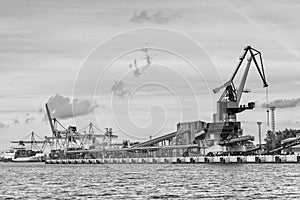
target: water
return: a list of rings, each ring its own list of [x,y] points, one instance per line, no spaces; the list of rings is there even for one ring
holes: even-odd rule
[[[300,199],[300,165],[294,164],[211,164],[187,164],[169,165],[147,164],[89,165],[52,165],[24,163],[0,163],[0,199]]]

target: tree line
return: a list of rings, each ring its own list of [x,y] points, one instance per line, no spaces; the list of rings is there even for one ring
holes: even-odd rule
[[[268,130],[266,136],[264,140],[266,143],[266,150],[268,151],[273,149],[278,148],[281,146],[281,141],[288,138],[296,137],[296,135],[300,133],[300,130],[292,129],[286,129],[281,131],[276,131],[274,134],[272,131]]]

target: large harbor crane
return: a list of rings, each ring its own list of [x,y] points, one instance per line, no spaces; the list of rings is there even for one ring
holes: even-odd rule
[[[229,81],[219,87],[214,89],[213,92],[216,93],[220,91],[221,89],[226,88],[217,103],[217,112],[214,118],[216,122],[221,122],[236,121],[236,114],[242,112],[247,109],[253,109],[256,104],[253,102],[249,102],[247,106],[240,106],[240,102],[247,78],[251,64],[252,59],[254,63],[263,83],[263,87],[268,87],[265,75],[263,63],[261,53],[257,50],[251,47],[252,46],[247,46],[244,50],[243,54],[240,58],[240,60],[234,72]],[[248,60],[245,70],[238,88],[236,88],[233,82],[245,58],[249,52],[250,56],[247,60]]]
[[[266,79],[262,58],[261,52],[255,49],[250,46],[245,47],[242,55],[239,59],[238,64],[231,77],[228,81],[219,87],[215,88],[213,91],[215,94],[224,89],[223,93],[217,102],[217,113],[214,114],[213,119],[213,123],[208,123],[208,133],[214,134],[214,138],[218,138],[219,142],[219,145],[230,147],[238,147],[239,151],[242,144],[246,144],[250,140],[254,140],[254,136],[242,136],[241,122],[238,122],[236,117],[237,113],[241,113],[247,109],[252,109],[256,106],[254,102],[248,102],[248,105],[240,105],[240,103],[244,90],[250,67],[253,61],[263,83],[263,87],[267,88],[268,86]],[[249,55],[249,57],[238,87],[234,86],[234,81],[247,55]]]

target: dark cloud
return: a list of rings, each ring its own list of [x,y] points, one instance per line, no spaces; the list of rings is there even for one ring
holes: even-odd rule
[[[131,19],[131,22],[138,23],[143,23],[148,22],[158,24],[165,24],[167,23],[174,18],[179,17],[176,15],[163,11],[156,11],[146,10],[142,10],[140,11],[136,11]]]
[[[298,99],[281,99],[275,100],[270,102],[270,107],[274,107],[273,106],[277,108],[289,108],[296,107],[300,106],[300,98],[296,98]],[[268,107],[267,106],[265,103],[261,106],[264,108]]]
[[[1,122],[0,122],[0,129],[4,128],[8,128],[10,126],[5,124]]]
[[[138,77],[142,75],[145,75],[146,70],[147,70],[150,65],[144,65],[146,66],[136,67],[132,68],[134,67],[131,68],[135,70],[133,72],[135,77]]]
[[[123,81],[115,81],[113,87],[112,85],[111,91],[116,95],[121,98],[125,98],[123,97],[129,93],[129,91],[125,89],[125,83],[124,85]]]
[[[19,119],[17,117],[13,119],[12,118],[13,124],[17,124],[20,123]]]
[[[12,119],[12,125],[16,124],[20,124],[21,122],[22,121],[23,121],[22,123],[27,124],[32,122],[37,119],[35,118],[37,117],[35,117],[28,113],[27,112],[23,118],[22,116],[22,120],[19,120],[18,116],[16,116],[16,117]]]
[[[38,111],[39,114],[43,114],[44,112],[45,111],[41,108],[39,108]]]
[[[148,68],[152,64],[153,56],[152,57],[149,53],[149,48],[143,48],[142,50],[145,54],[145,60],[146,62],[139,66],[138,63],[137,59],[134,59],[134,62],[131,64],[129,64],[129,68],[134,70],[133,72],[135,76],[135,77],[139,77],[140,75],[145,74],[145,73]]]
[[[77,116],[85,115],[89,113],[93,112],[97,105],[96,103],[88,100],[84,100],[74,99],[73,101],[68,97],[64,97],[58,94],[54,96],[50,97],[48,101],[47,102],[52,116],[60,119],[64,119],[71,118]]]
[[[33,122],[36,118],[32,116],[28,113],[25,115],[24,123],[27,124]]]
[[[24,123],[27,123],[25,124],[32,122],[37,118],[34,117],[29,117],[31,118],[26,118]]]

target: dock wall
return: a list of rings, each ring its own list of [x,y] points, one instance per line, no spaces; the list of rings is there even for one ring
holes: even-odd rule
[[[163,157],[129,158],[108,158],[100,159],[102,158],[94,159],[48,159],[44,162],[47,164],[167,164],[186,163],[213,164],[220,163],[224,164],[229,163],[249,163],[247,164],[254,163],[300,163],[300,155],[262,155],[260,156],[217,156],[211,157],[207,156],[187,157]]]

